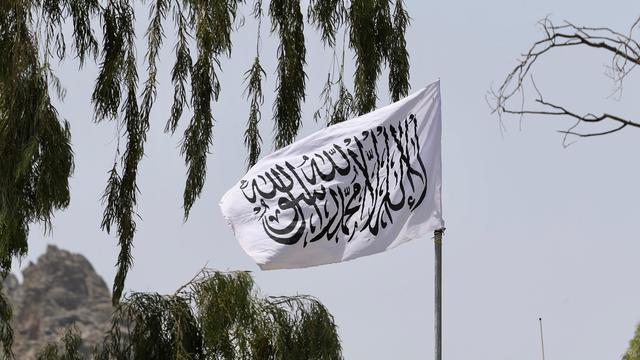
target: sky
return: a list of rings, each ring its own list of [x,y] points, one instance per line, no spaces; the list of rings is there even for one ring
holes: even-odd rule
[[[443,125],[443,206],[447,230],[444,237],[443,358],[541,359],[538,317],[543,317],[547,359],[620,359],[640,317],[640,288],[637,284],[640,222],[640,169],[636,166],[639,130],[631,129],[610,136],[580,140],[565,149],[559,131],[571,125],[560,118],[506,118],[504,132],[484,99],[489,88],[497,86],[514,66],[519,55],[543,35],[536,23],[544,17],[593,26],[606,26],[626,32],[640,12],[637,1],[570,1],[546,0],[428,1],[406,0],[412,22],[407,34],[413,91],[441,78]],[[186,170],[179,154],[179,141],[189,114],[185,115],[175,136],[163,133],[173,94],[169,79],[175,36],[169,26],[159,69],[161,83],[139,176],[139,216],[134,252],[135,262],[125,283],[129,290],[169,293],[187,281],[204,265],[221,270],[251,270],[263,295],[312,294],[321,300],[336,318],[346,359],[426,359],[433,354],[433,244],[429,235],[384,253],[338,264],[305,269],[262,272],[241,249],[223,220],[218,205],[220,198],[244,174],[246,153],[242,139],[249,106],[242,96],[244,72],[250,67],[255,51],[256,26],[246,6],[246,25],[233,35],[233,58],[222,60],[221,95],[213,109],[216,120],[205,188],[188,221],[183,223],[181,203]],[[113,123],[94,124],[90,98],[97,71],[93,64],[79,70],[76,62],[69,59],[59,65],[58,74],[67,90],[67,98],[58,107],[61,115],[70,121],[76,168],[70,183],[72,200],[68,209],[55,215],[52,234],[43,234],[41,226],[32,227],[28,256],[13,268],[24,267],[43,253],[48,243],[85,255],[111,287],[115,272],[116,238],[99,230],[102,214],[101,195],[114,158],[116,130]],[[629,76],[621,100],[610,96],[613,85],[604,74],[609,58],[599,51],[563,50],[552,53],[535,67],[536,82],[547,97],[582,112],[611,112],[634,118],[640,115],[633,102],[640,94],[636,73]],[[318,31],[306,27],[307,72],[309,76],[301,137],[324,126],[311,120],[331,61],[331,52],[322,45]],[[263,154],[271,152],[271,106],[275,96],[276,42],[264,25],[262,61],[267,74],[261,131],[265,144]],[[147,10],[139,4],[138,29],[141,60]],[[379,84],[379,105],[389,104],[385,78]]]

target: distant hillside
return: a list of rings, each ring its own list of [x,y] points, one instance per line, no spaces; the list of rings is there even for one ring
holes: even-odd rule
[[[42,347],[51,341],[57,340],[68,326],[75,323],[81,333],[85,352],[90,352],[103,337],[104,332],[109,328],[112,309],[110,292],[104,281],[95,271],[87,259],[81,255],[62,250],[50,244],[45,253],[34,263],[30,263],[23,271],[23,282],[19,283],[16,277],[12,274],[5,280],[4,289],[13,305],[14,317],[13,322],[15,337],[13,349],[16,359],[32,360]]]

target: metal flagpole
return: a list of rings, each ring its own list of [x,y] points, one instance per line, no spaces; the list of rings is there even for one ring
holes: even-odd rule
[[[435,341],[434,347],[435,349],[435,360],[442,360],[442,236],[444,232],[444,229],[434,230],[435,261],[435,278],[434,285],[435,289],[434,294],[434,319]]]
[[[542,323],[542,319],[541,317],[539,318],[540,332],[541,343],[542,355],[542,360],[545,360],[544,344],[543,331]]]

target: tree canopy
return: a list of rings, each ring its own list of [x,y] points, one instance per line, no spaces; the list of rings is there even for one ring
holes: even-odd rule
[[[622,360],[640,360],[640,324],[639,324],[632,339],[629,342],[629,346],[622,358]]]
[[[341,347],[333,318],[324,306],[313,297],[300,295],[289,297],[261,297],[255,288],[251,276],[246,272],[222,273],[204,269],[198,276],[171,295],[162,295],[151,293],[133,293],[124,297],[114,313],[111,330],[107,333],[102,344],[97,346],[91,357],[81,354],[81,338],[73,327],[69,329],[58,344],[50,344],[38,353],[38,360],[70,360],[90,358],[97,360],[122,359],[176,360],[199,359],[290,359],[337,360],[342,358]]]

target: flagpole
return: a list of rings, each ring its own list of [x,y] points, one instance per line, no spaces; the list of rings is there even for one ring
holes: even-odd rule
[[[444,232],[444,228],[434,231],[435,262],[435,277],[434,285],[435,289],[434,294],[434,319],[435,341],[434,347],[435,351],[435,360],[442,360],[442,236]]]
[[[540,332],[541,343],[542,355],[542,360],[545,360],[544,344],[543,331],[542,323],[542,319],[541,317],[539,318]]]

